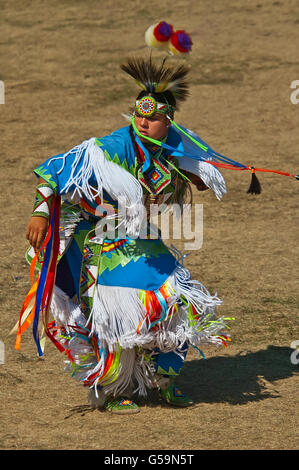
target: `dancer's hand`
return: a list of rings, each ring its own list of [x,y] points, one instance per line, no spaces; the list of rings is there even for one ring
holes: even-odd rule
[[[37,251],[39,250],[46,235],[48,228],[48,219],[44,217],[39,216],[35,216],[30,218],[30,220],[27,227],[26,233],[26,237],[29,242],[33,248]]]
[[[200,177],[196,175],[185,170],[183,172],[196,187],[198,191],[204,191],[210,189],[205,184]]]

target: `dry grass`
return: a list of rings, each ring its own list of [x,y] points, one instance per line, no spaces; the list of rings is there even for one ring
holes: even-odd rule
[[[229,194],[219,203],[210,192],[195,195],[195,201],[204,205],[204,241],[202,249],[185,259],[193,275],[224,300],[220,313],[236,317],[232,327],[233,344],[226,349],[205,351],[207,360],[197,360],[195,351],[191,351],[179,382],[195,401],[195,408],[184,410],[171,409],[163,405],[154,393],[150,402],[142,402],[142,412],[136,416],[123,418],[89,410],[85,390],[62,372],[63,358],[49,344],[44,360],[37,360],[31,332],[25,333],[21,354],[13,350],[13,339],[5,339],[16,320],[29,284],[29,272],[23,256],[27,246],[24,234],[34,195],[32,169],[47,157],[64,151],[88,137],[103,135],[126,124],[121,116],[131,106],[135,88],[119,69],[119,64],[127,55],[146,53],[142,33],[156,19],[164,19],[192,33],[194,48],[191,61],[192,97],[178,115],[176,120],[197,131],[214,149],[239,161],[266,168],[298,172],[298,119],[299,107],[290,103],[290,83],[298,78],[298,4],[296,0],[259,2],[230,0],[171,2],[113,1],[5,1],[1,0],[1,62],[0,79],[6,83],[6,104],[0,106],[1,132],[1,210],[0,245],[2,250],[0,281],[0,337],[6,344],[6,363],[0,366],[1,416],[0,449],[294,449],[298,447],[296,404],[298,384],[295,366],[290,362],[291,342],[298,339],[298,182],[282,176],[261,173],[262,193],[259,197],[248,197],[249,174],[225,171]]]

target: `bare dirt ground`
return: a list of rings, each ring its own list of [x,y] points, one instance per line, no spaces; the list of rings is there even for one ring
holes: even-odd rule
[[[195,407],[186,410],[174,409],[163,405],[155,393],[148,402],[141,402],[141,413],[130,417],[111,416],[107,413],[91,410],[87,403],[87,391],[63,372],[63,356],[48,343],[44,360],[37,359],[31,331],[25,333],[20,354],[14,350],[14,338],[6,337],[16,322],[25,296],[30,286],[29,269],[23,257],[26,249],[25,230],[33,204],[35,180],[31,170],[48,157],[65,151],[89,137],[104,135],[126,124],[121,115],[131,106],[137,90],[118,67],[127,55],[149,54],[142,35],[149,25],[160,20],[168,21],[176,27],[185,29],[193,36],[194,48],[188,60],[192,66],[191,79],[192,96],[176,117],[177,121],[194,130],[217,151],[242,163],[299,174],[299,105],[290,103],[291,82],[299,79],[298,56],[299,4],[296,0],[274,1],[224,0],[126,1],[0,1],[1,51],[0,79],[5,83],[5,105],[0,105],[1,139],[1,207],[0,338],[5,344],[5,363],[0,366],[1,449],[183,449],[187,450],[232,449],[298,449],[298,378],[296,367],[291,361],[291,342],[299,340],[298,323],[298,230],[299,224],[298,207],[299,183],[292,178],[266,173],[257,174],[263,187],[261,196],[247,195],[251,173],[223,170],[229,192],[220,203],[209,191],[194,195],[195,202],[204,204],[204,236],[202,248],[185,259],[193,275],[224,300],[219,313],[236,318],[232,326],[232,344],[227,348],[205,351],[206,360],[200,360],[195,352],[189,352],[179,383],[195,402]]]

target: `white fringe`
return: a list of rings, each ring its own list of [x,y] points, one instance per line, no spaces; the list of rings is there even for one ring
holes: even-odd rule
[[[207,187],[211,189],[214,193],[217,199],[220,200],[227,191],[226,188],[226,183],[219,170],[212,165],[203,161],[197,160],[190,157],[180,155],[178,158],[179,168],[183,169],[192,173],[200,177]],[[192,148],[195,156],[196,154],[196,144],[192,143],[191,140],[182,133],[177,131],[175,127],[172,126],[175,131],[178,132],[183,142],[184,148],[187,152],[189,148]],[[185,129],[188,133],[196,139],[199,137],[192,131],[188,129]],[[125,119],[131,122],[132,115],[122,114]],[[214,160],[207,154],[205,158],[207,160]]]
[[[203,161],[184,156],[178,157],[179,167],[180,168],[190,172],[200,177],[205,184],[213,191],[218,200],[220,200],[226,192],[226,184],[224,179],[219,170],[213,165]],[[195,156],[198,148],[189,138],[182,133],[180,134],[185,151],[189,153],[193,153]],[[185,129],[191,136],[198,140],[199,138],[194,132],[189,129]],[[209,160],[214,161],[212,157],[207,154],[205,156],[205,160]]]
[[[81,144],[75,147],[61,157],[56,157],[50,160],[49,164],[54,160],[58,159],[63,159],[63,165],[59,172],[63,171],[66,158],[71,156],[73,160],[71,173],[68,181],[61,192],[66,193],[73,191],[72,198],[81,197],[84,195],[87,199],[92,200],[98,196],[103,200],[103,189],[114,199],[118,201],[119,206],[123,208],[121,212],[124,216],[122,223],[125,225],[126,233],[132,236],[138,236],[140,232],[141,227],[145,214],[143,203],[143,192],[142,187],[137,179],[127,171],[120,166],[111,161],[107,160],[103,151],[95,142],[95,137],[86,140]],[[94,174],[96,182],[96,188],[90,185],[90,180]]]
[[[168,279],[170,286],[174,293],[168,302],[168,308],[165,316],[174,311],[173,307],[177,302],[179,306],[178,312],[167,320],[160,323],[159,329],[155,332],[150,331],[145,321],[146,310],[140,299],[140,290],[136,289],[113,286],[96,286],[92,312],[90,318],[92,322],[92,333],[96,334],[108,347],[110,351],[117,350],[119,345],[124,349],[129,349],[137,346],[150,347],[157,347],[165,352],[173,350],[186,341],[194,343],[207,342],[212,333],[212,329],[197,331],[206,322],[207,316],[211,321],[216,315],[216,306],[221,305],[222,301],[216,296],[212,296],[200,282],[192,279],[188,270],[182,266],[178,265],[174,272]],[[190,304],[201,314],[196,326],[191,328],[188,325],[188,315],[187,311]],[[182,294],[186,300],[186,306],[180,299]],[[139,335],[136,330],[141,323]]]
[[[99,284],[95,287],[95,292],[91,314],[92,326],[91,333],[94,333],[106,343],[110,352],[118,349],[118,345],[125,349],[133,348],[134,346],[141,345],[150,341],[151,337],[145,330],[144,323],[139,336],[136,332],[136,328],[144,319],[146,315],[146,310],[140,299],[140,290],[131,288],[108,286],[103,286]]]
[[[179,296],[183,295],[187,299],[188,305],[191,304],[195,307],[196,311],[204,315],[205,315],[209,309],[209,314],[212,310],[214,311],[217,305],[221,305],[222,301],[217,297],[216,293],[215,296],[211,296],[209,292],[203,284],[196,280],[193,280],[188,269],[181,265],[178,265],[171,278],[170,281],[173,287]]]
[[[175,351],[186,342],[195,346],[204,344],[221,345],[221,339],[217,337],[226,329],[225,319],[221,317],[216,320],[216,307],[223,302],[215,295],[211,295],[205,287],[198,281],[191,279],[190,272],[177,260],[182,260],[182,254],[176,249],[177,267],[168,279],[169,288],[173,294],[168,301],[167,320],[162,321],[156,331],[151,331],[145,320],[147,311],[140,299],[140,290],[136,289],[101,285],[96,286],[92,312],[87,322],[79,306],[72,301],[62,290],[55,286],[51,304],[51,311],[57,324],[65,327],[66,331],[71,332],[73,325],[78,324],[84,326],[91,322],[91,333],[96,335],[102,348],[106,348],[111,352],[118,352],[121,347],[119,367],[112,376],[100,381],[101,392],[99,397],[97,389],[99,379],[94,382],[93,387],[99,404],[109,395],[120,396],[137,383],[135,392],[145,397],[149,388],[153,387],[155,383],[151,361],[144,361],[144,351],[152,351],[156,348],[163,352]],[[74,336],[68,345],[75,364],[81,365],[82,357],[89,356],[75,375],[79,381],[88,380],[90,375],[104,370],[105,364],[104,354],[98,361],[94,353],[92,346],[87,337]],[[194,326],[190,326],[188,318],[188,310],[191,303],[200,314],[199,319]],[[182,303],[181,296],[183,296],[187,303]],[[66,360],[67,368],[70,368],[70,362]],[[140,335],[136,330],[140,324]],[[174,305],[178,306],[175,312]]]
[[[203,161],[197,160],[187,157],[183,156],[178,158],[179,168],[183,169],[192,173],[200,177],[207,187],[209,187],[214,193],[218,200],[220,200],[226,192],[226,185],[224,180],[221,174],[218,169],[213,166],[213,165]]]
[[[102,406],[109,395],[119,396],[120,395],[128,395],[128,390],[132,390],[134,381],[136,381],[138,393],[145,396],[147,388],[151,387],[151,376],[148,369],[148,365],[144,363],[142,355],[136,356],[136,351],[134,347],[128,348],[126,347],[130,342],[130,334],[122,343],[126,348],[122,350],[117,375],[111,377],[101,382],[101,387],[104,386],[99,393],[97,389],[97,379],[93,385],[94,393],[89,393],[90,404],[95,407]],[[72,325],[78,324],[83,326],[88,323],[79,306],[72,301],[61,289],[55,286],[50,307],[53,317],[58,325],[64,326],[67,332],[72,331]],[[83,356],[90,355],[88,362],[84,363],[84,368],[80,369],[76,375],[76,380],[83,381],[91,375],[104,369],[105,365],[104,357],[103,355],[98,363],[91,344],[80,337],[77,337],[68,345],[75,364],[80,365]],[[118,337],[114,334],[114,340],[113,349],[110,344],[108,349],[115,351],[119,350],[119,345],[115,343]],[[140,305],[142,309],[143,316],[139,315],[136,321],[142,319],[146,313],[144,307],[139,300]],[[99,312],[93,316],[97,319],[93,322],[96,326],[101,324],[98,317]],[[66,370],[70,370],[70,361],[66,360]],[[138,299],[132,297],[132,301],[138,303]],[[115,328],[117,324],[117,318],[113,323]],[[136,332],[136,322],[133,326],[135,334]],[[105,340],[101,340],[102,345],[107,344]]]
[[[120,396],[124,394],[127,390],[134,386],[132,380],[135,363],[135,354],[136,354],[134,349],[128,349],[121,352],[118,371],[116,376],[114,376],[112,381],[111,377],[106,381],[101,382],[101,386],[103,386],[103,391],[106,396],[112,395],[116,396]],[[97,380],[94,385],[97,386]]]
[[[54,288],[50,306],[50,311],[55,321],[59,325],[63,325],[68,332],[70,327],[76,323],[83,325],[86,323],[86,319],[84,315],[81,310],[80,306],[73,302],[68,295],[57,286],[55,284]]]
[[[60,240],[62,239],[66,239],[72,236],[76,228],[78,223],[82,220],[82,216],[80,214],[81,211],[77,209],[77,206],[72,207],[68,206],[64,207],[63,204],[61,208],[60,225]]]
[[[91,402],[95,406],[102,406],[107,398],[112,395],[116,397],[118,396],[131,397],[133,393],[137,393],[141,396],[147,396],[147,390],[153,386],[153,375],[150,369],[150,365],[144,361],[144,356],[140,354],[137,354],[135,349],[122,350],[120,358],[118,373],[117,377],[113,377],[113,382],[111,378],[106,382],[108,383],[102,382],[99,388],[97,381],[96,381],[91,388],[93,392],[89,394]],[[84,377],[90,375],[99,370],[99,366],[85,372]]]

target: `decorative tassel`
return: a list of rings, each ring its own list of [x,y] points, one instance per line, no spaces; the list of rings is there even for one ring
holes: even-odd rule
[[[251,167],[251,175],[252,173],[251,183],[247,193],[252,194],[260,194],[261,192],[261,186],[259,181],[255,173],[255,168],[253,167]]]

